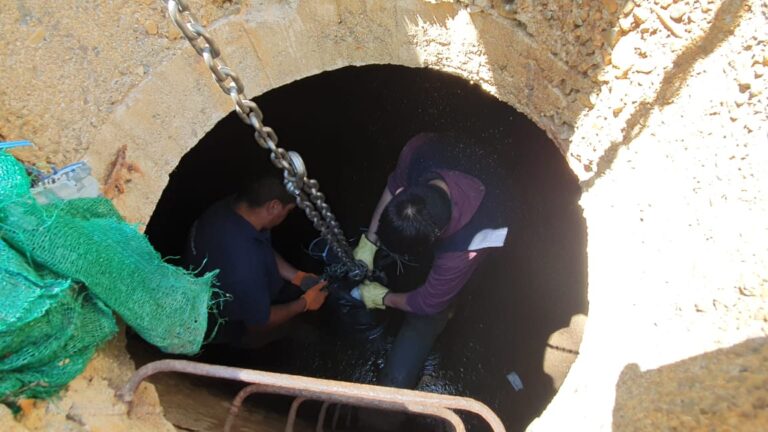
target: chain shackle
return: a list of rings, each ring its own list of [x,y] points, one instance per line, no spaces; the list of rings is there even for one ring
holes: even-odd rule
[[[304,211],[307,217],[326,240],[342,262],[340,270],[334,270],[339,276],[348,275],[356,280],[361,280],[369,273],[365,264],[355,260],[351,249],[339,224],[325,200],[325,196],[320,192],[318,181],[308,178],[304,161],[298,153],[286,150],[277,146],[278,138],[273,130],[263,124],[263,115],[256,103],[246,98],[243,82],[235,72],[229,67],[221,56],[221,50],[213,38],[192,12],[185,0],[167,0],[167,7],[170,18],[207,66],[217,84],[232,100],[237,114],[241,120],[254,128],[254,138],[259,146],[270,152],[270,159],[274,166],[282,170],[286,189],[296,198],[297,206]]]

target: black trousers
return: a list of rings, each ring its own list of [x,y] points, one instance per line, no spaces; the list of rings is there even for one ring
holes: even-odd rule
[[[385,364],[379,376],[378,384],[385,386],[410,389],[415,389],[421,377],[425,362],[437,338],[442,332],[453,313],[453,307],[449,307],[439,313],[431,315],[420,315],[413,313],[407,313],[386,359]]]

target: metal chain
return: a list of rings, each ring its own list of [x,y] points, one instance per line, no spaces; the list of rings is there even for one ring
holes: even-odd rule
[[[270,159],[275,166],[283,171],[284,183],[287,190],[296,198],[297,206],[303,210],[314,226],[328,242],[341,261],[341,267],[337,267],[330,273],[343,273],[356,280],[361,280],[369,274],[366,264],[355,260],[341,228],[319,188],[318,181],[308,178],[305,165],[300,155],[293,151],[288,151],[277,146],[278,138],[273,130],[263,124],[263,115],[256,103],[246,98],[243,84],[238,75],[227,66],[215,41],[191,11],[185,0],[168,0],[167,6],[170,17],[195,50],[203,59],[222,91],[232,99],[237,114],[244,122],[253,126],[255,140],[261,147],[270,151]]]

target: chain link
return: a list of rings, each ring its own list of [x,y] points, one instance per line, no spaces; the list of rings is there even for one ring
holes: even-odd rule
[[[328,242],[341,261],[341,265],[329,271],[336,276],[346,275],[356,280],[363,280],[369,273],[366,264],[355,260],[350,247],[339,224],[325,200],[325,196],[319,190],[318,181],[308,178],[304,162],[298,153],[286,150],[277,146],[278,138],[274,131],[263,124],[263,115],[256,103],[246,98],[243,84],[238,75],[228,67],[221,55],[221,51],[215,41],[200,23],[184,0],[168,0],[167,7],[171,19],[204,62],[211,72],[215,81],[224,93],[230,96],[235,106],[235,110],[240,119],[255,129],[254,137],[259,146],[270,151],[270,159],[274,166],[283,171],[284,183],[287,190],[296,198],[297,206],[303,210],[314,226]]]

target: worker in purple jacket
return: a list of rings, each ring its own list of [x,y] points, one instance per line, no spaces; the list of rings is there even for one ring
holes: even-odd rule
[[[451,314],[453,300],[478,266],[494,248],[502,247],[507,237],[508,212],[503,210],[508,199],[504,190],[500,169],[494,164],[495,158],[483,154],[483,148],[456,135],[418,134],[406,144],[375,210],[367,234],[363,235],[353,254],[372,268],[374,255],[379,247],[396,255],[414,255],[429,247],[435,256],[425,282],[413,291],[397,293],[376,282],[366,281],[359,288],[360,297],[368,309],[394,308],[404,311],[406,315],[379,378],[379,384],[402,388],[415,388],[420,378],[424,363],[436,338],[443,330]]]

